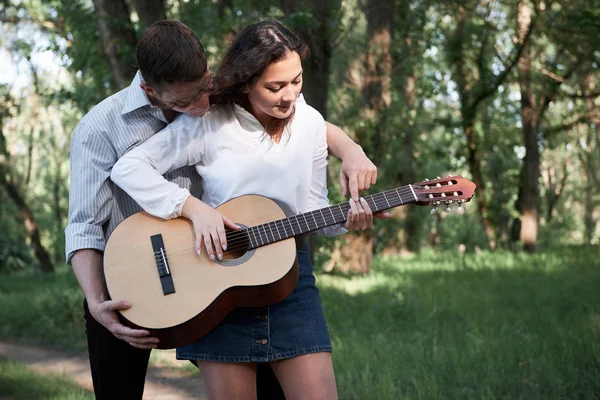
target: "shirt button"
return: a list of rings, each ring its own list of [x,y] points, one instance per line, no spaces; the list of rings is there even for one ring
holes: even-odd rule
[[[259,343],[263,345],[265,345],[269,342],[268,341],[267,339],[260,339],[262,340],[258,340],[257,343]]]
[[[260,318],[262,321],[266,321],[268,318],[268,316],[266,315],[261,315]]]

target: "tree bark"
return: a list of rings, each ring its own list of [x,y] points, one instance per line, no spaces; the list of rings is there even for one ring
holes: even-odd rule
[[[15,183],[6,174],[2,182],[2,183],[9,196],[17,206],[20,212],[26,228],[34,254],[39,263],[40,270],[43,272],[54,272],[54,266],[48,253],[41,243],[39,229],[32,213],[30,209],[23,198],[20,194]]]
[[[4,122],[3,113],[0,113],[0,183],[5,189],[7,193],[16,205],[21,214],[30,242],[34,254],[39,263],[40,270],[43,272],[54,272],[54,266],[48,253],[41,243],[39,230],[34,217],[24,198],[20,193],[16,183],[11,177],[10,164],[10,156],[3,131],[1,130]]]
[[[376,165],[380,162],[385,133],[386,119],[386,114],[391,102],[392,44],[395,8],[393,1],[365,0],[364,6],[367,23],[367,47],[361,91],[364,103],[362,113],[367,128],[357,130],[356,137],[359,144],[361,144]],[[346,272],[365,273],[370,271],[373,247],[372,230],[359,233],[348,233],[345,238],[346,244],[342,250],[342,270]]]
[[[531,75],[532,63],[529,43],[524,43],[526,33],[530,28],[532,11],[525,0],[521,0],[518,5],[517,22],[517,30],[520,44],[524,46],[521,58],[518,64],[518,78],[521,94],[521,108],[523,131],[523,139],[526,153],[523,162],[520,187],[520,207],[521,219],[520,240],[525,251],[530,252],[535,252],[537,245],[537,241],[539,221],[539,189],[540,159],[538,139],[538,130],[539,122],[537,118],[537,111],[535,106],[536,98],[533,92]]]
[[[134,4],[139,18],[141,31],[145,29],[155,22],[158,21],[163,20],[167,18],[166,14],[165,1],[163,0],[134,0]]]
[[[136,34],[129,16],[129,10],[124,0],[92,0],[94,5],[98,21],[98,28],[99,36],[104,53],[110,64],[113,80],[117,88],[121,89],[129,85],[137,70],[135,59],[136,38]]]
[[[290,26],[305,40],[311,51],[311,57],[303,62],[304,77],[303,90],[307,103],[319,111],[326,120],[327,117],[327,102],[329,83],[330,60],[332,51],[332,41],[331,32],[327,24],[333,19],[332,13],[339,5],[339,0],[310,0],[300,3],[294,0],[281,0],[282,8],[286,17],[290,18]],[[294,23],[294,15],[300,12],[309,12],[312,16],[311,23]]]

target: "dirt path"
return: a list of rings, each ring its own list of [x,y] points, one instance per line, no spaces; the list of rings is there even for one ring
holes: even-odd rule
[[[181,361],[175,360],[174,351],[155,351],[153,357],[158,360],[149,366],[143,400],[176,400],[207,399],[199,375],[189,376],[190,375],[174,366]],[[88,360],[86,356],[67,356],[57,351],[40,348],[18,345],[0,341],[0,358],[22,363],[29,369],[39,374],[65,374],[87,390],[93,390]]]

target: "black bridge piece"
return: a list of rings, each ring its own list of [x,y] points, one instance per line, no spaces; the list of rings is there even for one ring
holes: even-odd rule
[[[163,241],[161,234],[151,236],[151,239],[153,250],[158,272],[160,279],[164,296],[165,295],[175,293],[175,290],[169,266]]]

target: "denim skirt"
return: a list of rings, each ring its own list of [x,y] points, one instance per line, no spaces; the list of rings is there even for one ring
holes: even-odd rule
[[[298,251],[299,273],[299,280],[293,292],[281,302],[267,307],[238,308],[231,312],[212,330],[194,343],[177,349],[177,359],[226,362],[270,362],[316,352],[331,352],[332,348],[314,277],[307,247],[305,246]]]

